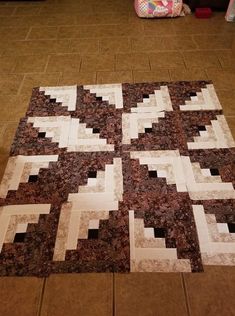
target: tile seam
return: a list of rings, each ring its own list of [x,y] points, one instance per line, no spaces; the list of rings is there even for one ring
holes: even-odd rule
[[[187,291],[185,282],[184,278],[184,274],[182,272],[181,274],[181,279],[183,287],[185,299],[185,304],[187,312],[187,315],[190,316],[191,316],[190,309],[189,299]]]
[[[47,73],[47,70],[49,62],[51,58],[51,54],[48,54],[47,57],[46,63],[45,64],[43,73],[45,73],[43,74]]]
[[[37,316],[40,316],[42,311],[42,306],[44,294],[45,291],[46,281],[47,278],[45,277],[43,280],[43,284],[39,299],[38,305]]]
[[[25,79],[25,76],[27,75],[24,74],[20,84],[16,95],[20,95],[21,90],[22,90]]]
[[[29,27],[29,29],[24,39],[24,40],[28,40],[29,38],[29,36],[31,32],[33,27]]]
[[[113,280],[112,284],[113,282],[112,287],[113,285],[112,290],[113,294],[113,298],[112,302],[113,300],[112,308],[113,310],[112,315],[115,316],[116,314],[116,312],[115,307],[116,309],[115,302],[116,304],[115,296],[116,292],[115,294],[115,273],[113,273]]]
[[[95,74],[95,81],[97,85],[98,83],[98,71],[96,71]]]
[[[199,46],[194,37],[196,35],[191,35],[191,38],[196,47],[197,51],[199,48]]]

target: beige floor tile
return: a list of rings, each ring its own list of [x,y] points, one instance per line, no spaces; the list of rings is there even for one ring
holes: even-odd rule
[[[189,304],[190,311],[190,315],[195,316],[202,315],[200,316],[229,315],[234,315],[235,305],[234,295],[235,291],[235,267],[209,267],[205,269],[205,273],[185,274],[184,276],[186,288]]]
[[[122,53],[126,53],[131,52],[131,42],[129,38],[115,37],[113,38],[109,38],[101,39],[99,42],[99,48],[101,53],[107,54]]]
[[[27,109],[29,102],[29,97],[25,95],[15,96],[17,95],[0,95],[0,114],[1,112],[0,118],[0,122],[6,122],[11,121],[16,122],[22,117],[23,117]]]
[[[30,32],[28,36],[28,39],[38,39],[36,40],[43,39],[56,39],[57,37],[58,28],[53,26],[50,26],[46,27],[33,27]]]
[[[160,36],[171,35],[175,33],[174,28],[174,24],[172,20],[171,22],[171,19],[148,19],[150,20],[145,20],[143,21],[144,29],[144,34],[148,34],[148,36]]]
[[[88,72],[96,70],[97,71],[112,71],[114,70],[115,62],[115,57],[114,55],[110,55],[107,54],[103,55],[89,55],[82,57],[81,70],[83,72],[89,71]]]
[[[183,52],[183,56],[186,64],[186,67],[190,69],[193,67],[201,68],[206,69],[204,68],[216,67],[221,68],[221,66],[219,60],[216,55],[213,51],[198,51],[194,52]]]
[[[233,33],[235,28],[234,29],[234,25],[230,25],[233,23],[227,23],[224,18],[224,12],[222,12],[222,15],[215,12],[215,13],[211,19],[197,19],[194,15],[192,16],[186,16],[186,17],[182,19],[183,18],[176,19],[174,23],[174,31],[178,34],[182,34],[182,32],[185,34],[209,34],[216,35],[221,33],[225,34],[230,32]]]
[[[2,56],[4,51],[4,48],[2,47],[0,47],[0,56]]]
[[[9,316],[38,316],[39,304],[41,296],[43,284],[43,279],[39,278],[19,277],[4,277],[0,279],[0,295],[1,299],[0,310],[0,315]]]
[[[230,49],[232,46],[232,41],[233,37],[232,34],[228,34],[210,35],[205,35],[202,34],[198,35],[192,36],[199,49]]]
[[[96,23],[94,24],[124,24],[128,22],[129,21],[128,16],[128,14],[126,13],[121,14],[117,12],[113,11],[112,13],[97,13],[95,14],[96,18]]]
[[[94,2],[93,7],[94,12],[102,13],[103,12],[111,13],[116,11],[117,12],[127,12],[131,9],[129,8],[133,8],[133,4],[131,2],[127,1],[121,2],[120,5],[117,6],[117,2],[113,1],[111,2],[107,1],[109,2],[99,1],[101,2]]]
[[[60,14],[58,15],[53,15],[45,16],[46,20],[47,18],[46,24],[50,26],[55,26],[68,25],[72,25],[76,24],[76,21],[75,16],[71,15]],[[42,15],[41,17],[43,17]]]
[[[112,25],[89,25],[69,26],[59,27],[58,37],[61,38],[97,38],[118,37],[122,37],[139,36],[143,33],[143,29],[141,25],[125,24],[116,25],[110,24]]]
[[[76,24],[79,25],[84,25],[91,24],[89,25],[112,24],[123,24],[128,22],[128,14],[125,14],[121,15],[118,13],[113,12],[111,13],[107,13],[85,14],[77,15],[76,18]]]
[[[233,33],[233,35],[235,30],[235,26],[233,23],[229,23],[225,20],[224,15],[225,17],[225,12],[221,11],[223,12],[214,12],[214,15],[212,19],[211,18],[211,23],[214,29],[214,34],[218,33],[222,33],[224,34],[229,33]]]
[[[135,10],[128,10],[129,17],[133,17],[131,18],[135,17],[139,20],[143,20],[145,19],[140,19],[137,15]]]
[[[5,73],[10,73],[14,68],[16,64],[16,61],[14,57],[0,57],[0,74]]]
[[[133,273],[129,274],[115,274],[115,311],[117,316],[155,316],[153,315],[162,316],[170,315],[175,316],[177,315],[182,316],[187,315],[185,298],[181,275],[180,274],[148,273]]]
[[[6,74],[8,75],[1,75],[0,78],[0,95],[3,94],[16,94],[18,91],[21,83],[23,79],[23,76],[21,75],[12,75]]]
[[[76,85],[74,84],[80,85],[91,84],[95,84],[96,82],[96,72],[70,72],[66,73],[62,73],[62,75],[59,80],[59,85]]]
[[[176,22],[178,23],[174,23],[174,32],[177,34],[182,34],[182,31],[186,36],[186,34],[190,35],[192,34],[196,34],[213,33],[213,30],[211,30],[211,25],[208,20],[204,19],[205,20],[200,19],[200,21],[196,20],[197,19],[193,17],[193,22],[191,22],[191,20],[184,19],[180,19]]]
[[[235,102],[234,104],[235,96],[235,88],[234,86],[234,90],[217,90],[217,94],[222,105],[224,113],[227,116],[235,116]]]
[[[92,40],[92,41],[89,39],[74,39],[70,41],[70,51],[71,53],[88,54],[97,54],[99,50],[99,45],[98,40]]]
[[[60,74],[56,73],[52,73],[54,74],[29,74],[25,75],[22,86],[20,90],[21,95],[22,94],[31,95],[32,91],[32,89],[35,87],[46,86],[54,86],[58,85]]]
[[[171,80],[175,81],[179,81],[202,80],[207,80],[208,78],[206,72],[202,69],[193,68],[191,69],[169,69]]]
[[[84,14],[77,14],[75,18],[75,24],[78,25],[96,25],[101,23],[98,23],[98,21],[97,14],[93,13],[85,13],[84,11]],[[104,15],[103,15],[104,17],[106,16]],[[107,13],[106,15],[108,15]],[[110,24],[109,22],[108,24]]]
[[[0,21],[0,27],[16,27],[23,26],[20,23],[22,19],[22,17],[10,16],[1,16]],[[25,24],[24,26],[26,26]]]
[[[111,24],[109,28],[111,31],[112,29],[111,35],[109,31],[109,34],[112,36],[121,37],[133,37],[144,36],[144,30],[142,26],[142,24],[135,24],[129,23],[127,24],[123,24],[117,25],[114,27],[113,28]],[[99,36],[102,37],[108,37],[107,26],[101,26]],[[106,33],[105,31],[106,29]]]
[[[6,47],[4,50],[3,55],[6,56],[17,56],[38,55],[46,54],[59,53],[68,53],[69,51],[70,41],[68,40],[29,40],[25,41],[12,41],[9,43],[7,43]]]
[[[4,27],[0,28],[0,34],[1,42],[13,40],[24,40],[26,37],[29,31],[29,28],[11,27]]]
[[[91,5],[87,2],[80,2],[82,1],[73,2],[72,4],[67,1],[68,2],[60,4],[56,3],[56,6],[53,2],[49,5],[44,5],[40,11],[40,15],[44,16],[45,15],[60,15],[58,14],[67,15],[76,15],[80,12],[90,12],[91,14],[92,10]]]
[[[206,71],[209,79],[213,81],[214,84],[217,89],[226,90],[234,89],[235,76],[235,72],[233,71],[227,70],[211,69],[207,69]]]
[[[1,136],[0,141],[0,155],[5,155],[9,154],[10,148],[11,145],[15,134],[18,123],[9,123],[7,124],[6,124],[4,128],[5,128]]]
[[[132,71],[109,71],[111,72],[105,71],[101,71],[97,72],[97,84],[122,83],[131,83],[133,82]]]
[[[75,71],[79,71],[80,66],[81,62],[81,58],[79,54],[56,54],[58,55],[54,55],[50,56],[46,71],[49,72],[61,72],[70,71],[74,72]]]
[[[217,51],[216,54],[221,64],[223,69],[231,70],[235,72],[235,55],[233,51],[232,50],[229,50],[225,51]]]
[[[191,36],[160,36],[158,37],[145,37],[132,39],[132,45],[133,51],[140,52],[162,51],[181,50],[191,50],[196,48],[196,44],[193,41]]]
[[[0,137],[1,137],[4,130],[4,124],[2,123],[0,123]],[[2,97],[1,95],[0,98]]]
[[[149,56],[151,68],[153,70],[161,68],[166,68],[164,69],[171,68],[177,68],[181,69],[186,67],[185,66],[183,58],[181,54],[177,52],[164,52],[160,53],[150,53]]]
[[[98,36],[99,26],[89,25],[80,25],[78,26],[63,26],[59,27],[58,36],[58,38],[63,39],[85,38],[95,38]]]
[[[159,71],[134,71],[133,74],[134,78],[134,82],[138,83],[139,82],[147,82],[166,81],[170,81],[170,77],[169,72],[167,69],[159,69]]]
[[[75,24],[75,16],[58,14],[60,15],[56,15],[34,16],[22,16],[20,21],[20,25],[23,26],[37,27],[42,26],[42,27],[49,26],[54,26],[71,25]]]
[[[47,63],[48,57],[47,55],[37,55],[36,57],[33,55],[29,55],[31,56],[18,56],[17,59],[16,66],[13,71],[15,73],[33,73],[44,72]]]
[[[41,316],[62,316],[66,315],[75,316],[112,316],[112,289],[113,287],[112,282],[113,278],[112,274],[71,274],[69,275],[55,275],[48,278],[46,284],[43,299],[42,311]]]
[[[130,53],[128,54],[117,54],[116,57],[116,70],[150,70],[150,68],[149,59],[147,54],[137,53]]]
[[[235,36],[234,36],[232,44],[232,52],[235,53]]]
[[[235,117],[226,117],[226,119],[227,121],[233,136],[233,137],[235,141]],[[235,275],[235,272],[234,273]]]
[[[12,15],[13,11],[14,13],[15,8],[13,7],[0,7],[0,14],[1,18],[3,16],[8,16]]]
[[[28,6],[21,6],[17,8],[16,9],[16,10],[14,14],[15,15],[24,15],[22,16],[31,15],[37,15],[39,13],[40,9],[40,7]]]

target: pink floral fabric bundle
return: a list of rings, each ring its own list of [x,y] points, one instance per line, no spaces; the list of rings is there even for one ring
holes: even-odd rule
[[[135,0],[135,8],[136,12],[139,17],[151,18],[156,17],[172,17],[179,16],[181,13],[182,8],[183,4],[182,0],[160,0],[162,1],[156,0]]]

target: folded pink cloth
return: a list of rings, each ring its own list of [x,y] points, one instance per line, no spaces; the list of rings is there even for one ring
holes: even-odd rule
[[[225,18],[227,21],[231,22],[235,22],[235,0],[230,0],[230,1],[227,12]]]

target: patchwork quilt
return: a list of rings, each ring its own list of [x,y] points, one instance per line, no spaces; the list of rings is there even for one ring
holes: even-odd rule
[[[108,272],[201,272],[204,265],[235,265],[235,151],[234,142],[213,85],[210,81],[172,82],[129,84],[116,84],[34,88],[27,113],[20,121],[11,149],[9,160],[0,187],[0,275],[25,275],[46,276],[51,273]]]

